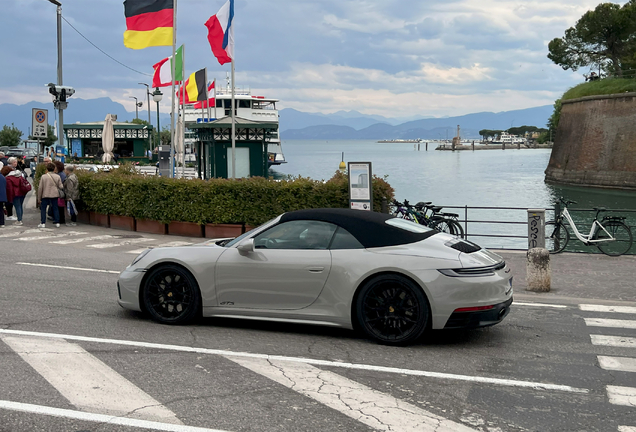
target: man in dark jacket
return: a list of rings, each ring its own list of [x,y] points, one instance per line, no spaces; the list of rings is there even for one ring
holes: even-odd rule
[[[5,220],[4,216],[3,205],[7,200],[6,181],[5,177],[1,174],[0,175],[0,228],[4,228],[5,226]]]

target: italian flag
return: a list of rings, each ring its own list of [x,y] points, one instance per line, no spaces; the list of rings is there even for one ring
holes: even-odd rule
[[[171,75],[172,73],[172,56],[170,56],[153,65],[154,72],[152,82],[152,87],[163,87],[172,85]],[[176,56],[175,69],[175,83],[179,84],[183,79],[183,45],[176,50],[175,58]]]

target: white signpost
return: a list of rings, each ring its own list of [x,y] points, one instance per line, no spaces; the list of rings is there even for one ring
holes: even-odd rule
[[[36,140],[41,138],[46,139],[48,131],[48,110],[42,109],[32,108],[32,135]]]
[[[349,194],[350,208],[354,209],[372,211],[372,203],[373,199],[372,194],[372,171],[371,162],[348,162],[349,184]]]

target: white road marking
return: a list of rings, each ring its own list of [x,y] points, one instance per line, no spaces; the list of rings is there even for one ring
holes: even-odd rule
[[[616,405],[629,406],[636,407],[636,388],[616,386],[611,386],[606,386],[609,402]]]
[[[30,229],[20,232],[12,232],[4,234],[0,234],[0,238],[4,238],[17,237],[23,235],[31,234],[36,233],[51,232],[54,230],[52,229],[43,228],[41,229]]]
[[[88,241],[101,240],[114,238],[114,236],[110,235],[99,235],[101,236],[96,236],[77,239],[61,240],[48,242],[51,244],[63,244],[61,245],[78,243]]]
[[[53,238],[57,238],[70,236],[83,235],[88,233],[86,232],[71,231],[67,232],[50,233],[46,236],[24,237],[15,238],[14,241],[31,241],[44,240]]]
[[[234,352],[226,350],[211,349],[133,341],[49,333],[43,333],[19,330],[0,329],[0,334],[7,334],[54,338],[138,347],[145,348],[197,353],[211,355],[218,355],[230,357],[238,357],[262,359],[276,361],[283,361],[359,370],[366,370],[387,373],[391,373],[432,378],[455,380],[479,383],[527,388],[538,390],[549,390],[576,393],[589,393],[588,389],[579,388],[563,385],[536,382],[474,376],[406,369],[362,364],[358,364],[324,360],[243,352]]]
[[[264,359],[236,358],[227,358],[254,372],[319,402],[377,430],[437,432],[475,432],[476,430],[444,418],[329,371],[324,371],[307,364],[293,363],[282,361],[268,361]]]
[[[520,306],[539,307],[560,308],[566,308],[569,306],[565,305],[550,304],[542,303],[533,303],[517,302],[515,301],[511,304],[514,306]]]
[[[166,244],[162,244],[155,246],[151,246],[154,248],[169,247],[173,247],[188,246],[193,244],[191,242],[175,241],[174,242],[164,243]],[[143,248],[145,249],[137,249],[129,251],[124,252],[126,253],[131,254],[138,254],[142,252],[148,248]]]
[[[636,358],[621,357],[597,356],[601,368],[608,370],[613,370],[627,372],[636,372]]]
[[[100,243],[88,245],[85,247],[101,249],[114,247],[127,245],[145,242],[152,241],[156,239],[148,238],[134,238],[132,239],[128,239],[117,242],[109,243]]]
[[[632,329],[636,329],[636,320],[622,320],[610,319],[588,318],[584,318],[585,322],[587,326],[600,327],[621,328]]]
[[[171,424],[120,417],[115,417],[108,415],[89,413],[78,411],[16,402],[0,400],[0,409],[30,413],[40,415],[44,415],[99,423],[125,426],[151,430],[171,432],[224,432],[226,431],[197,427]]]
[[[603,312],[610,312],[621,313],[636,314],[636,307],[624,306],[609,306],[601,305],[583,304],[578,305],[582,311]]]
[[[626,426],[618,426],[618,432],[636,432],[636,427]]]
[[[118,416],[176,424],[182,424],[174,413],[79,346],[60,339],[51,339],[5,336],[1,339],[56,389],[63,396],[72,404],[82,411]]]
[[[17,262],[16,265],[22,265],[42,267],[71,270],[84,271],[103,273],[118,274],[122,271],[114,271],[98,269],[86,268],[82,268],[63,266],[53,265],[34,263]]]
[[[615,336],[595,335],[590,335],[592,344],[594,345],[632,348],[636,347],[636,338],[628,337]]]

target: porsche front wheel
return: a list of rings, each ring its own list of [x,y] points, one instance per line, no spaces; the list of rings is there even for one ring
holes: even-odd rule
[[[184,268],[174,265],[163,265],[152,270],[145,279],[142,289],[142,300],[146,310],[153,320],[165,324],[183,324],[191,321],[198,315],[201,304],[201,298],[198,286],[193,276]]]
[[[429,315],[429,304],[422,290],[407,278],[399,275],[380,275],[368,281],[361,290],[357,298],[356,309],[359,327],[371,338],[382,344],[393,345],[404,345],[415,341],[422,335],[428,325]]]

